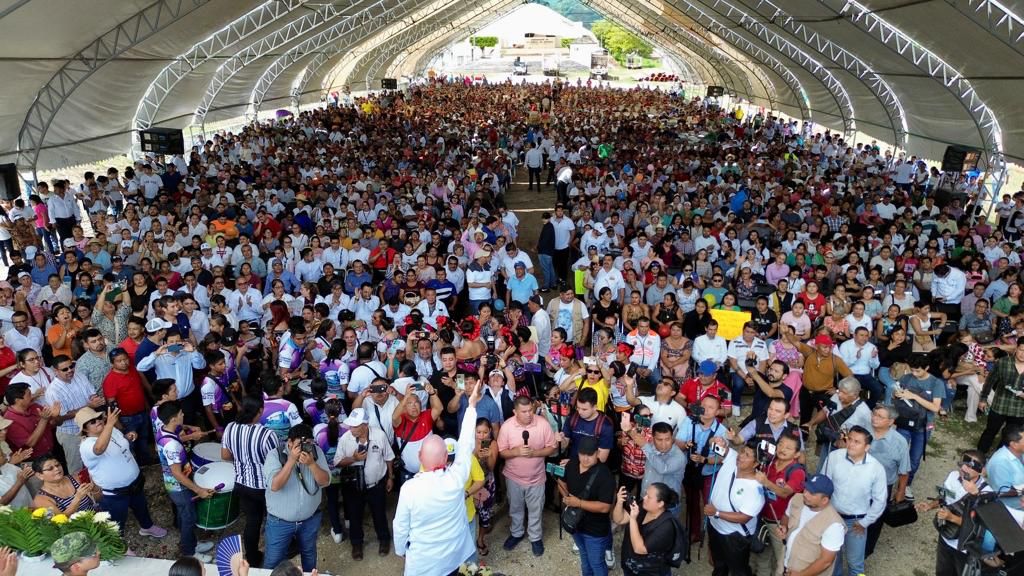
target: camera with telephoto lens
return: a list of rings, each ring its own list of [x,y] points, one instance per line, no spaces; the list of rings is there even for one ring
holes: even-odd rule
[[[700,418],[702,418],[704,414],[704,409],[702,405],[698,403],[694,403],[687,406],[687,411],[689,418],[695,422],[699,422]]]
[[[490,335],[486,337],[486,343],[487,353],[491,355],[495,354],[496,348],[495,339],[495,335]]]

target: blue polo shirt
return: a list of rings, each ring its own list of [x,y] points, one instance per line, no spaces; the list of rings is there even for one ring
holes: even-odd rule
[[[510,293],[510,298],[515,301],[525,304],[534,293],[539,290],[539,286],[536,277],[528,273],[520,279],[514,275],[506,281],[506,286]]]

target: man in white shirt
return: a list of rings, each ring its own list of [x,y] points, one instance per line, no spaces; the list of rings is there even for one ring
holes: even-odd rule
[[[746,322],[743,327],[741,336],[737,337],[729,343],[727,353],[728,362],[732,370],[732,384],[733,416],[740,416],[740,405],[744,387],[753,385],[752,377],[748,374],[750,367],[760,373],[765,373],[769,352],[766,342],[758,337],[756,327],[752,322]],[[752,362],[752,366],[747,365]]]
[[[541,189],[541,171],[544,161],[543,153],[536,143],[531,143],[531,148],[525,153],[525,163],[528,170],[529,178],[529,191],[533,191],[533,183],[535,179],[538,187],[538,193]]]
[[[543,301],[541,297],[535,294],[528,301],[527,305],[531,318],[530,326],[536,330],[538,353],[541,358],[547,358],[550,352],[551,324],[550,317],[543,308]]]
[[[4,336],[5,342],[16,354],[21,351],[27,349],[35,350],[38,354],[42,354],[43,340],[43,333],[38,327],[30,326],[28,316],[25,312],[17,311],[12,314],[11,319],[13,328],[6,332]]]
[[[565,216],[565,212],[564,205],[558,203],[555,208],[555,215],[550,221],[554,231],[554,251],[553,258],[556,274],[563,282],[570,278],[569,271],[570,246],[575,232],[575,225],[570,217]]]
[[[444,576],[456,570],[476,553],[474,538],[466,520],[465,485],[470,473],[470,467],[475,440],[476,406],[480,398],[480,385],[470,392],[453,463],[447,466],[447,451],[442,439],[435,435],[428,436],[421,445],[419,457],[422,472],[405,483],[400,492],[394,520],[394,545],[396,554],[405,558],[404,572],[406,576]]]
[[[869,341],[870,333],[868,329],[861,327],[855,330],[853,338],[842,343],[838,348],[839,355],[847,365],[857,380],[861,383],[861,387],[868,392],[867,405],[872,408],[883,398],[883,387],[874,375],[880,364],[879,359],[879,353],[877,347]]]
[[[965,294],[966,284],[966,276],[964,272],[957,268],[945,263],[935,267],[931,290],[932,295],[937,311],[946,313],[948,320],[959,321],[961,316],[960,303]]]
[[[610,253],[603,256],[602,268],[598,270],[595,280],[594,291],[594,295],[598,296],[603,288],[607,287],[611,289],[613,301],[619,302],[620,304],[625,302],[625,289],[626,285],[622,274],[618,269],[614,267],[614,258]]]
[[[47,200],[47,207],[50,223],[54,225],[61,240],[73,239],[73,229],[80,219],[80,215],[77,197],[67,191],[63,182],[55,181],[53,188],[53,192]]]
[[[466,271],[466,280],[468,288],[468,298],[469,308],[472,314],[479,314],[479,308],[482,304],[491,300],[493,296],[494,276],[490,266],[491,251],[487,248],[483,248],[477,251],[475,258]]]
[[[262,308],[263,295],[258,290],[250,286],[248,279],[236,278],[236,290],[230,293],[227,298],[229,306],[239,321],[244,322],[260,321],[264,312]]]
[[[630,357],[630,361],[637,366],[636,374],[642,378],[646,378],[653,383],[661,381],[660,360],[660,351],[661,345],[660,336],[650,328],[650,320],[644,316],[637,320],[637,327],[627,335],[626,342],[633,347],[633,353]]]
[[[437,324],[438,318],[442,316],[449,317],[449,313],[445,304],[437,300],[436,290],[433,288],[424,288],[424,299],[417,303],[415,309],[419,310],[422,314],[424,323],[437,330]]]
[[[716,363],[720,368],[726,364],[728,357],[728,343],[725,338],[717,335],[718,323],[716,320],[712,319],[706,329],[705,334],[697,337],[694,341],[692,355],[693,360],[698,363],[706,360],[710,360]]]

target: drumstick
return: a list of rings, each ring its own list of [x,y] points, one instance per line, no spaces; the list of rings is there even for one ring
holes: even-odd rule
[[[225,483],[219,483],[213,489],[216,493],[225,487]],[[194,502],[200,499],[200,496],[197,495],[192,498],[192,502]]]

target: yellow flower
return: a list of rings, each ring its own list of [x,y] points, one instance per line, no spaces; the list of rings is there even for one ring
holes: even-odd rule
[[[45,517],[48,511],[46,508],[38,508],[32,513],[32,517],[37,519]]]
[[[54,516],[51,520],[54,523],[59,525],[67,523],[69,520],[67,516],[63,514],[59,514]]]

